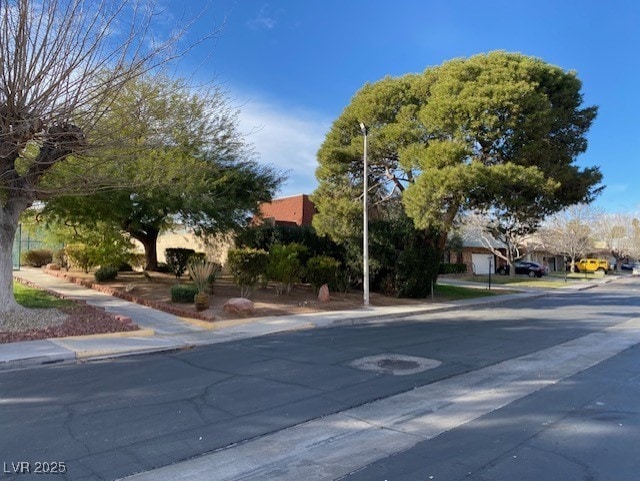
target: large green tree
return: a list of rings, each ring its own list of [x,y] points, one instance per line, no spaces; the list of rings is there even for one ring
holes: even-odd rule
[[[91,135],[95,123],[108,108],[113,96],[131,80],[164,65],[185,50],[177,45],[183,30],[178,24],[166,36],[153,25],[158,13],[153,0],[9,0],[0,1],[0,312],[20,309],[13,296],[12,267],[12,245],[21,213],[35,202],[78,187],[86,191],[91,187],[85,182],[93,168],[91,152],[97,138]],[[74,182],[54,190],[44,185],[59,164],[74,160],[78,175]]]
[[[151,270],[157,268],[156,240],[161,232],[178,223],[200,234],[224,233],[244,225],[260,201],[269,201],[282,179],[272,168],[259,164],[237,129],[237,114],[220,90],[193,91],[184,81],[160,77],[139,79],[130,83],[114,98],[110,109],[98,123],[97,130],[108,146],[120,139],[128,139],[126,147],[119,147],[120,161],[109,163],[103,174],[107,186],[118,186],[87,196],[62,196],[48,203],[43,212],[44,217],[62,219],[86,225],[99,221],[111,223],[142,243],[145,249],[146,269]],[[114,155],[107,148],[106,157]]]
[[[467,58],[453,60],[419,74],[386,79],[363,86],[335,122],[318,154],[320,166],[317,171],[319,186],[313,197],[320,212],[315,223],[319,231],[339,238],[353,232],[354,219],[362,214],[362,139],[358,123],[363,122],[369,129],[370,194],[375,210],[384,211],[384,202],[400,196],[406,213],[418,228],[434,233],[425,247],[441,251],[445,247],[448,234],[461,211],[476,210],[491,213],[518,224],[528,223],[534,228],[544,216],[579,202],[589,202],[598,194],[601,175],[597,168],[582,169],[575,165],[576,158],[587,148],[586,134],[596,115],[596,108],[582,106],[581,83],[575,74],[528,56],[498,51]],[[435,279],[438,270],[433,265],[425,278]]]

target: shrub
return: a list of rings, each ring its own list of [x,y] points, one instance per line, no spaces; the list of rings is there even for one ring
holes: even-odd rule
[[[467,273],[467,265],[463,263],[441,263],[439,267],[439,274],[448,274]]]
[[[209,293],[213,294],[214,290],[214,284],[217,277],[217,276],[221,270],[221,265],[216,263],[213,263],[214,267],[214,269],[212,273],[207,277],[207,285]]]
[[[402,217],[389,220],[381,219],[371,221],[369,228],[369,260],[370,286],[372,291],[402,297],[411,297],[422,298],[430,293],[432,284],[437,278],[439,260],[443,253],[437,248],[438,232],[434,230],[417,230],[410,219]],[[342,268],[358,283],[362,284],[362,237],[352,237],[345,242],[345,261]]]
[[[191,255],[189,259],[190,261],[193,260],[201,261],[203,262],[207,260],[206,254],[203,252],[195,252],[195,253]]]
[[[96,266],[119,266],[120,264],[128,261],[130,256],[131,243],[124,237],[118,233],[97,230],[86,236],[82,242],[77,242],[69,244],[64,248],[69,261],[72,266],[87,272],[92,268]]]
[[[228,264],[235,283],[240,288],[242,297],[248,297],[250,293],[258,282],[260,276],[265,273],[268,261],[268,256],[267,251],[248,248],[230,250],[228,254]]]
[[[174,285],[171,289],[171,301],[178,303],[193,303],[196,294],[198,294],[198,288],[194,285]]]
[[[276,290],[277,294],[281,294],[286,291],[288,295],[295,284],[301,281],[304,269],[301,259],[309,250],[301,244],[294,243],[285,246],[279,244],[273,245],[269,253],[267,272],[269,279],[276,282]]]
[[[91,268],[97,265],[97,263],[90,247],[84,244],[77,243],[75,244],[70,244],[65,247],[65,251],[72,266],[79,268],[87,274]]]
[[[116,279],[118,272],[118,268],[114,266],[102,266],[95,272],[94,276],[97,282],[101,282],[110,281]]]
[[[335,290],[341,293],[348,293],[350,288],[354,283],[351,272],[347,269],[339,269],[336,279],[336,283]]]
[[[133,269],[132,265],[126,262],[119,264],[118,268],[118,272],[131,272],[134,270]]]
[[[339,290],[338,280],[339,276],[339,271],[341,264],[338,260],[328,256],[317,256],[308,260],[306,267],[306,274],[307,278],[315,290],[317,292],[324,283],[328,284],[331,290]]]
[[[183,248],[167,248],[165,251],[166,262],[169,268],[176,278],[180,278],[184,274],[187,269],[190,258],[196,254],[193,249]]]
[[[301,244],[309,249],[309,257],[325,255],[329,256],[342,260],[343,256],[343,248],[331,240],[326,236],[319,236],[313,227],[309,226],[269,226],[264,224],[256,227],[250,227],[240,232],[236,238],[236,245],[239,247],[246,247],[266,250],[270,251],[272,246],[278,244],[286,245],[294,243]],[[301,262],[306,265],[306,258],[302,257]]]
[[[85,243],[91,246],[90,251],[94,265],[107,266],[105,265],[116,266],[128,262],[130,255],[131,243],[120,235],[111,237],[106,235],[99,239],[95,245],[88,242]]]
[[[64,248],[57,250],[53,253],[53,262],[68,271],[70,267],[68,257]]]
[[[156,269],[157,272],[168,274],[173,272],[172,271],[171,268],[165,263],[159,262]]]
[[[33,267],[41,267],[51,263],[53,259],[53,255],[51,250],[45,249],[33,249],[25,252],[22,256],[22,264]]]
[[[424,273],[437,272],[439,261],[439,253],[433,249],[426,249],[419,245],[409,245],[399,254],[397,264],[395,280],[396,293],[397,297],[425,298],[431,293],[432,287],[432,279]]]
[[[146,258],[144,254],[140,253],[131,253],[127,262],[127,263],[135,269],[143,269],[146,265]]]

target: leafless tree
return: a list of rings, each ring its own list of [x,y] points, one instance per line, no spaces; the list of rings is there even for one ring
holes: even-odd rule
[[[593,230],[597,220],[602,214],[600,210],[587,204],[578,204],[567,208],[547,219],[538,233],[544,249],[551,253],[567,257],[571,264],[571,271],[575,273],[575,260],[594,250]]]
[[[47,198],[71,186],[56,183],[55,174],[61,163],[70,164],[77,174],[76,187],[91,169],[92,151],[101,141],[91,135],[96,121],[106,112],[115,94],[130,80],[160,69],[183,54],[191,46],[181,45],[188,23],[165,34],[155,27],[162,13],[153,0],[0,0],[0,312],[19,309],[12,291],[12,246],[21,213],[36,201]]]
[[[536,239],[532,236],[532,228],[530,224],[520,222],[516,217],[504,214],[498,217],[480,211],[466,214],[461,222],[462,231],[464,239],[473,239],[480,242],[482,246],[507,263],[511,277],[515,276],[514,263],[523,257],[532,246],[531,242]]]
[[[637,249],[638,221],[633,218],[630,214],[620,213],[608,213],[599,216],[594,225],[594,237],[599,246],[611,256],[615,258],[616,264],[616,269],[622,259],[637,255]]]

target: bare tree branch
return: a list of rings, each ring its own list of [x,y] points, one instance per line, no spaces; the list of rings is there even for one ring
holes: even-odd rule
[[[20,214],[34,202],[47,196],[90,188],[92,175],[105,169],[96,169],[96,160],[102,163],[117,158],[118,145],[110,145],[111,159],[95,155],[98,149],[104,149],[106,140],[94,132],[97,123],[109,109],[120,90],[129,82],[143,75],[161,72],[171,61],[180,57],[194,45],[217,34],[215,30],[193,43],[182,46],[182,40],[191,21],[164,31],[158,28],[159,8],[154,0],[0,0],[0,312],[19,309],[13,296],[12,281],[12,246]],[[63,163],[77,174],[67,185],[53,181],[58,166]]]
[[[180,46],[188,24],[164,34],[155,28],[158,12],[157,4],[151,0],[18,0],[12,5],[3,1],[0,10],[0,187],[6,196],[25,196],[32,200],[40,197],[40,178],[70,155],[85,156],[89,165],[92,158],[89,154],[101,145],[101,139],[92,134],[96,123],[109,108],[114,96],[127,82],[149,72],[161,70],[168,62],[181,56],[194,45]],[[52,146],[62,147],[59,137],[66,139],[71,132],[82,134],[83,142],[65,143],[64,147],[54,152]],[[29,157],[24,151],[45,148],[47,153]],[[215,30],[204,38],[217,35]],[[21,171],[17,163],[25,165]]]

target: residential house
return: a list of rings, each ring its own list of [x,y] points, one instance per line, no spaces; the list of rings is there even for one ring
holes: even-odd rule
[[[264,203],[259,206],[259,215],[252,220],[253,225],[259,225],[263,223],[271,225],[294,226],[310,226],[316,208],[305,193],[293,196],[278,198],[268,203]],[[175,230],[163,233],[158,237],[157,248],[159,262],[165,262],[165,249],[171,247],[190,248],[200,252],[205,252],[208,258],[222,265],[226,264],[228,250],[234,246],[233,236],[219,236],[205,239],[195,236],[190,229],[176,228]]]
[[[259,214],[253,219],[253,223],[257,225],[263,223],[276,226],[310,226],[316,210],[313,203],[305,193],[292,196],[284,197],[274,199],[270,202],[259,205]]]

